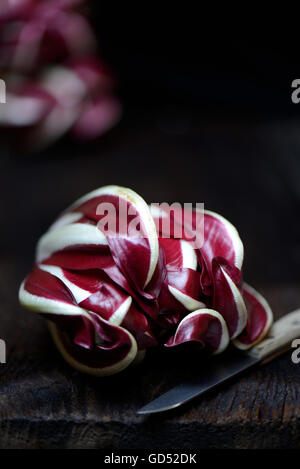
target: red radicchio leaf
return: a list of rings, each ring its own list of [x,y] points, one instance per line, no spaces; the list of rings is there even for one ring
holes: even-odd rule
[[[244,330],[234,341],[235,346],[241,349],[248,349],[262,340],[268,332],[271,326],[273,317],[271,309],[264,297],[253,288],[248,285],[249,284],[244,283],[242,289],[243,295],[247,309],[247,324]]]
[[[75,8],[85,0],[10,0],[1,0],[0,11],[0,70],[6,82],[7,104],[0,114],[0,126],[9,127],[13,135],[22,136],[23,146],[36,150],[42,148],[56,140],[68,132],[79,139],[93,139],[99,137],[118,122],[122,110],[119,101],[112,95],[116,82],[115,78],[108,68],[97,56],[96,38],[92,29],[82,10]],[[51,97],[50,106],[43,96],[28,96],[25,103],[26,93],[22,98],[14,85],[21,82],[21,87],[27,83],[43,91]]]
[[[128,331],[122,328],[108,324],[99,317],[95,316],[93,322],[94,329],[98,337],[106,336],[106,341],[99,344],[95,344],[91,350],[78,345],[68,337],[64,330],[52,321],[49,321],[49,328],[56,345],[66,361],[72,366],[80,371],[97,376],[104,376],[113,374],[121,371],[129,365],[134,359],[137,353],[137,349],[135,341]]]
[[[221,313],[226,322],[231,339],[239,335],[246,325],[247,317],[247,312],[243,297],[237,284],[240,280],[240,271],[235,267],[228,264],[224,259],[217,257],[213,259],[212,268],[214,287],[214,291],[212,307]]]
[[[30,274],[25,280],[24,285],[24,289],[30,294],[38,298],[45,298],[51,300],[55,300],[66,303],[71,304],[75,304],[74,298],[70,291],[66,289],[62,281],[56,277],[44,271],[37,267],[35,267]]]
[[[197,342],[207,347],[216,354],[221,352],[228,346],[229,338],[227,328],[225,322],[220,314],[214,310],[206,309],[200,309],[202,310],[195,311],[187,315],[178,325],[175,335],[169,339],[166,345],[168,347],[180,345],[186,342]]]
[[[97,138],[106,132],[111,128],[119,121],[121,113],[121,107],[119,101],[112,96],[102,96],[95,99],[89,99],[83,104],[81,112],[77,120],[72,128],[71,133],[81,140],[89,140]]]
[[[105,320],[92,311],[86,311],[77,305],[74,296],[62,280],[49,272],[35,268],[21,287],[20,298],[23,305],[31,308],[35,307],[39,313],[44,313],[45,317],[50,320],[50,330],[59,349],[68,363],[83,371],[100,376],[120,371],[129,365],[134,359],[137,353],[136,341],[128,331]]]
[[[135,307],[132,303],[121,325],[133,335],[136,339],[139,350],[143,350],[150,347],[157,346],[158,342],[153,333],[150,327],[149,322],[146,316]]]
[[[213,282],[212,277],[213,258],[218,257],[225,259],[229,265],[232,265],[236,267],[240,270],[242,266],[243,258],[243,245],[235,228],[224,218],[213,212],[205,211],[204,218],[204,242],[201,248],[201,263],[202,267],[201,282],[204,294],[210,295]]]
[[[111,253],[117,266],[125,276],[141,293],[150,281],[155,270],[158,259],[158,244],[155,226],[148,208],[145,202],[131,190],[112,186],[107,186],[86,196],[75,205],[76,211],[79,211],[87,217],[97,221],[99,230],[101,229],[105,236],[109,245]],[[140,225],[140,236],[131,236],[128,231],[134,221],[136,226]],[[110,204],[115,208],[115,212],[111,214],[104,212],[105,204]],[[123,215],[121,216],[119,209],[122,203],[123,211]],[[103,211],[100,212],[99,207],[103,207]],[[110,229],[111,225],[115,230]]]

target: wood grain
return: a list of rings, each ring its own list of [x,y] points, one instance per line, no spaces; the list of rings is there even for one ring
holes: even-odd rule
[[[68,367],[54,348],[43,320],[33,313],[23,310],[17,303],[17,288],[23,270],[16,259],[8,259],[5,268],[6,275],[0,278],[0,293],[2,304],[2,313],[0,317],[0,333],[7,343],[7,363],[0,366],[0,448],[7,448],[127,448],[175,448],[180,449],[199,448],[245,448],[300,447],[300,365],[293,364],[289,355],[281,357],[272,363],[257,368],[203,398],[197,400],[186,406],[164,415],[149,417],[137,416],[136,410],[163,391],[195,372],[201,372],[205,365],[205,358],[179,354],[167,351],[149,353],[144,364],[115,376],[99,379],[81,375]],[[277,317],[287,312],[287,308],[294,308],[300,304],[300,290],[296,287],[283,287],[274,289],[265,287],[261,290],[268,297]],[[6,302],[8,296],[12,301]]]

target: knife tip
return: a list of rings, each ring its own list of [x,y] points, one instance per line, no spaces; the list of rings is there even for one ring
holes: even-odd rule
[[[147,415],[156,414],[168,411],[176,408],[180,406],[182,404],[180,403],[176,403],[176,404],[158,408],[148,408],[148,406],[146,406],[137,410],[137,414],[142,415]]]
[[[149,413],[149,411],[145,411],[141,409],[138,409],[136,413],[140,415],[145,415]]]

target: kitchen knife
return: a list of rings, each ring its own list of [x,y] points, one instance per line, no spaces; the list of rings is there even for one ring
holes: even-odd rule
[[[246,352],[237,350],[233,353],[218,357],[211,361],[211,367],[200,375],[194,378],[176,386],[152,401],[137,411],[138,414],[153,414],[173,409],[201,395],[255,365],[265,363],[282,354],[291,348],[291,342],[295,339],[300,337],[300,309],[299,309],[282,317],[274,323],[266,339]]]

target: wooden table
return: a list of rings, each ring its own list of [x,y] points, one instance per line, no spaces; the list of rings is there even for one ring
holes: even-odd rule
[[[299,122],[288,122],[284,128],[275,123],[213,123],[189,120],[184,130],[163,130],[156,115],[142,119],[128,120],[99,145],[84,147],[61,144],[36,156],[15,156],[2,152],[0,163],[2,177],[0,206],[2,215],[0,257],[0,337],[7,342],[7,363],[0,366],[0,447],[51,448],[166,448],[182,450],[192,448],[300,448],[300,366],[292,363],[290,354],[262,367],[257,368],[210,394],[168,414],[147,418],[135,414],[138,408],[191,373],[201,373],[204,358],[183,356],[170,351],[154,351],[148,354],[144,364],[113,377],[97,379],[79,374],[66,365],[54,347],[42,319],[18,306],[17,294],[19,285],[32,265],[36,240],[62,209],[80,195],[101,185],[113,183],[131,186],[149,201],[205,201],[206,207],[226,215],[238,227],[245,244],[245,278],[267,297],[277,317],[300,306],[299,259],[299,209],[299,194],[295,175],[299,166],[295,155],[299,154]]]
[[[136,414],[138,408],[184,378],[196,372],[201,373],[205,358],[180,355],[163,351],[149,353],[143,364],[115,376],[98,379],[79,374],[65,364],[53,345],[43,320],[33,313],[25,311],[17,304],[16,287],[20,279],[20,268],[10,260],[5,267],[6,275],[1,277],[0,290],[2,309],[0,320],[0,330],[7,343],[7,363],[0,366],[0,447],[9,448],[21,447],[40,448],[50,447],[131,449],[136,448],[162,449],[217,448],[239,448],[300,447],[300,365],[293,364],[289,353],[269,364],[255,368],[217,390],[175,411],[147,418]],[[277,316],[300,305],[300,292],[298,287],[282,287],[277,289],[267,288],[261,289],[268,298]],[[5,301],[8,293],[14,298],[12,302]]]

